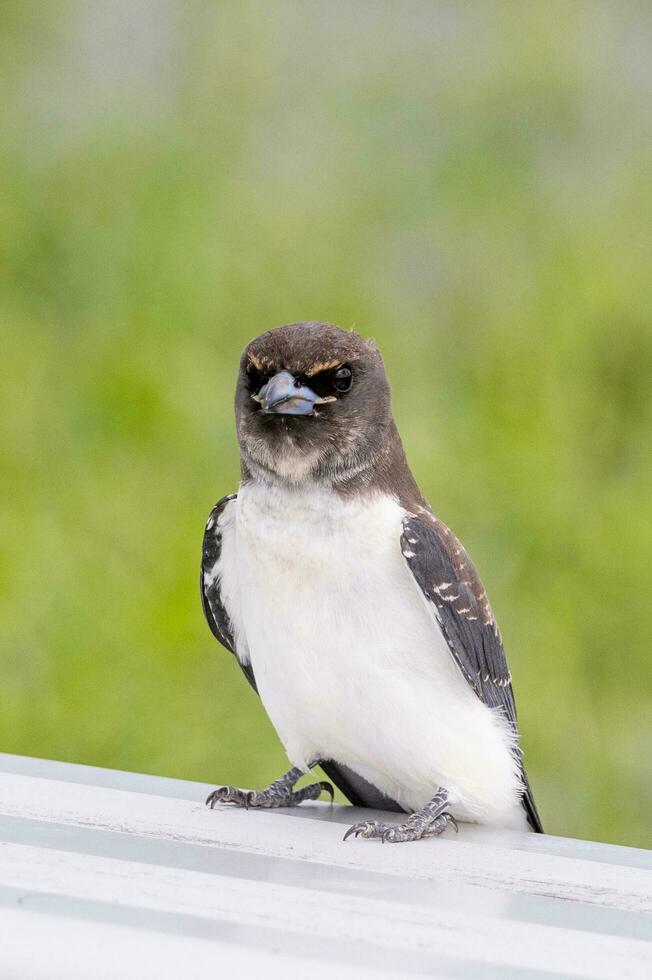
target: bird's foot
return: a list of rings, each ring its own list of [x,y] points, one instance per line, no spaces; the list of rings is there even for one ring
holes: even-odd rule
[[[346,840],[350,837],[361,837],[367,839],[380,839],[383,843],[387,842],[394,843],[412,841],[439,835],[446,829],[449,824],[458,830],[457,823],[450,813],[443,813],[424,827],[413,824],[408,820],[401,824],[395,825],[377,821],[368,821],[355,824],[347,830],[343,839]]]
[[[457,833],[457,823],[451,814],[446,810],[449,800],[447,791],[442,789],[436,795],[433,800],[420,810],[412,814],[402,824],[389,824],[378,821],[368,821],[355,824],[348,829],[343,838],[345,841],[350,837],[361,837],[367,839],[377,839],[386,842],[394,843],[412,841],[440,835],[451,824]]]
[[[271,808],[297,806],[303,801],[318,799],[322,792],[329,792],[332,801],[334,797],[334,790],[330,783],[323,781],[311,784],[297,791],[293,789],[294,785],[303,774],[302,769],[294,768],[263,790],[248,790],[230,786],[221,786],[212,791],[206,799],[206,803],[212,810],[217,803],[228,804],[247,809],[252,808]]]

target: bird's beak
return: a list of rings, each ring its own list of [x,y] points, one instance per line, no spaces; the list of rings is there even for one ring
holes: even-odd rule
[[[260,403],[263,412],[269,414],[302,415],[312,415],[315,406],[331,399],[320,398],[311,388],[298,384],[294,376],[288,370],[282,370],[276,374],[252,397]]]

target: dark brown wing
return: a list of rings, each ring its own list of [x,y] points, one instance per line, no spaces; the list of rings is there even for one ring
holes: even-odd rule
[[[425,598],[432,606],[452,655],[464,676],[481,700],[490,707],[501,709],[517,733],[517,716],[510,675],[499,631],[485,591],[476,569],[465,550],[450,529],[436,518],[411,516],[404,520],[401,547],[408,565]],[[516,749],[524,786],[523,805],[534,831],[543,832],[541,823],[523,765],[520,750]]]
[[[228,613],[224,606],[221,594],[221,582],[214,574],[215,567],[220,558],[222,549],[222,536],[221,521],[227,504],[236,498],[238,494],[230,494],[218,501],[212,510],[206,525],[203,539],[200,587],[204,615],[213,634],[220,643],[233,654],[236,654],[233,630]],[[253,688],[257,690],[251,665],[244,665],[238,661],[247,679]]]

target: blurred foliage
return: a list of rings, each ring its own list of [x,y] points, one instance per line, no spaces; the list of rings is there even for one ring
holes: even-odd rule
[[[527,763],[546,828],[551,832],[652,847],[652,684],[650,574],[652,547],[652,335],[650,309],[652,253],[652,11],[644,3],[237,3],[3,3],[0,21],[5,126],[0,151],[2,426],[0,749],[14,752],[241,785],[262,785],[285,768],[284,752],[232,657],[217,647],[202,619],[197,584],[202,526],[213,502],[238,484],[238,456],[232,424],[232,393],[238,355],[248,338],[277,323],[318,317],[354,327],[378,340],[393,382],[396,415],[414,471],[436,511],[464,539],[488,585],[514,675]]]

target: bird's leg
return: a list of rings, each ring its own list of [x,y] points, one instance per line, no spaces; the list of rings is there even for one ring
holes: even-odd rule
[[[221,786],[211,792],[205,803],[212,809],[218,803],[226,803],[245,808],[270,808],[296,806],[305,800],[316,800],[324,790],[329,793],[332,801],[334,797],[334,791],[330,782],[322,781],[311,784],[295,792],[293,787],[304,773],[299,767],[294,767],[279,778],[264,790],[246,790],[231,786]],[[309,768],[313,768],[319,762],[313,762]]]
[[[394,825],[376,821],[369,821],[358,823],[349,828],[344,836],[344,840],[351,836],[372,839],[378,839],[383,842],[397,842],[412,841],[427,837],[437,836],[443,832],[449,824],[457,831],[457,822],[447,810],[449,799],[448,792],[441,787],[434,798],[421,809],[410,815],[403,823]]]

